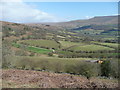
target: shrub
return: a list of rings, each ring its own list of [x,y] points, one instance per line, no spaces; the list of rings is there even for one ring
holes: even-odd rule
[[[92,63],[85,62],[81,62],[75,66],[74,69],[76,71],[73,71],[77,74],[83,75],[88,79],[90,79],[90,77],[95,76],[99,75],[98,74],[98,72],[97,65]]]
[[[2,68],[9,68],[11,65],[9,60],[5,58],[2,60]]]
[[[40,67],[43,71],[44,70],[48,69],[49,63],[47,60],[41,60],[40,63]]]
[[[26,56],[28,54],[23,50],[19,50],[15,52],[15,55],[22,56]]]
[[[27,67],[25,65],[22,65],[22,70],[23,70]]]
[[[101,76],[104,76],[109,77],[110,76],[111,68],[110,64],[110,60],[108,60],[104,61],[101,65]]]
[[[29,56],[34,56],[36,54],[33,52],[31,52]]]
[[[110,61],[111,65],[110,63],[111,67],[110,65],[111,69],[110,76],[114,77],[115,78],[119,78],[119,73],[118,72],[119,68],[118,70],[119,65],[118,67],[119,63],[118,65],[119,61],[116,59],[114,59]]]
[[[48,53],[48,56],[53,56],[53,53]]]
[[[61,72],[61,71],[63,67],[61,63],[57,62],[55,62],[54,65],[54,71],[57,73]]]
[[[65,67],[65,71],[66,73],[75,74],[75,68],[74,67],[76,66],[72,65],[66,65]]]
[[[59,55],[58,57],[60,58],[64,58],[64,55]]]

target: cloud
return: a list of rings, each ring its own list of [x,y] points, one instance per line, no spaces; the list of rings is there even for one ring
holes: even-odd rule
[[[1,0],[1,2],[22,2],[24,0]]]
[[[93,16],[85,16],[86,20],[87,19],[93,18]]]
[[[0,20],[5,21],[15,22],[22,23],[29,23],[33,22],[31,23],[44,22],[55,22],[59,21],[56,17],[45,12],[41,11],[38,9],[34,8],[31,6],[25,3],[21,0],[9,0],[9,2],[5,2],[5,0],[1,0],[4,2],[0,3],[0,10],[2,13],[2,15],[0,15]]]

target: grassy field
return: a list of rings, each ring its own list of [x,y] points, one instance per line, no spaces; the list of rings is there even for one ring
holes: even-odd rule
[[[94,43],[104,45],[109,46],[114,48],[118,48],[118,45],[120,44],[116,43],[108,43],[96,42],[92,42]]]
[[[85,43],[79,43],[67,41],[60,41],[60,42],[62,46],[62,48],[66,48],[76,45],[85,45]]]
[[[22,46],[21,45],[16,43],[12,43],[12,47],[13,46],[18,48]]]
[[[118,45],[120,44],[114,43],[100,43],[98,44],[105,45],[115,48],[118,48]]]
[[[60,45],[56,42],[52,40],[22,40],[18,42],[20,43],[27,44],[31,46],[37,46],[42,47],[55,48],[57,49],[59,46]]]
[[[23,49],[37,53],[44,54],[48,54],[48,53],[53,51],[49,49],[40,48],[32,46],[24,46],[26,47],[22,48],[23,45],[18,43],[12,43],[12,44],[14,47]]]
[[[26,48],[30,51],[37,53],[45,54],[51,52],[52,52],[52,50],[40,48],[36,47],[29,46]]]
[[[114,40],[118,38],[115,37],[111,37],[107,38],[103,38],[103,40]]]
[[[101,50],[99,51],[106,50],[115,50],[112,48],[106,47],[98,45],[91,44],[91,45],[78,46],[73,47],[69,48],[69,50],[78,51],[96,51]]]
[[[92,34],[99,34],[105,30],[99,30],[89,29],[85,29],[87,30],[82,30],[78,31],[81,33]]]

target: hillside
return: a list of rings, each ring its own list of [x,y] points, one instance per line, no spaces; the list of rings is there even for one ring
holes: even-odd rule
[[[48,88],[52,87],[59,88],[97,88],[95,87],[102,88],[100,87],[107,88],[113,88],[117,87],[117,83],[113,81],[119,78],[118,71],[118,61],[119,56],[118,47],[119,43],[118,42],[118,37],[119,37],[118,33],[117,22],[117,16],[106,16],[104,17],[97,17],[86,20],[79,20],[67,22],[55,23],[31,23],[27,24],[7,22],[1,21],[2,25],[2,57],[3,79],[3,87],[29,87]],[[40,72],[44,70],[46,72]],[[55,74],[60,73],[62,74]],[[90,78],[90,83],[89,81]]]
[[[66,22],[50,23],[37,23],[33,24],[35,23],[31,24],[33,23],[29,24],[25,24],[27,25],[40,28],[44,28],[45,30],[54,31],[62,31],[66,30],[65,31],[67,30],[73,32],[79,31],[81,30],[83,31],[79,33],[85,32],[86,34],[87,32],[84,30],[89,30],[88,32],[91,30],[93,30],[92,32],[94,31],[94,33],[90,33],[91,34],[95,34],[93,35],[101,33],[102,35],[105,34],[112,35],[112,34],[116,36],[118,31],[119,31],[118,28],[118,16],[97,16],[89,19],[79,20],[70,21]]]
[[[68,28],[72,28],[80,26],[93,25],[91,24],[96,25],[105,25],[114,24],[118,24],[118,16],[97,16],[89,19],[79,20],[70,21],[66,22],[54,23],[50,24],[53,25],[55,25]]]
[[[76,74],[76,76],[68,74],[61,74],[46,72],[35,71],[25,70],[19,70],[12,69],[8,70],[3,70],[2,78],[3,80],[3,89],[4,87],[11,88],[116,88],[118,87],[117,80],[103,79],[96,78],[92,78],[90,81],[86,79],[86,78],[82,76],[77,76]]]

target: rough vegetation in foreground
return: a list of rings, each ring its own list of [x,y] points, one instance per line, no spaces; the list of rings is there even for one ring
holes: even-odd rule
[[[11,69],[7,70],[3,70],[2,78],[3,80],[3,88],[117,88],[118,84],[116,79],[116,82],[115,80],[105,79],[93,78],[89,80],[86,78],[82,76],[73,75],[67,74],[61,74],[45,72],[36,71],[26,70],[20,70]]]

